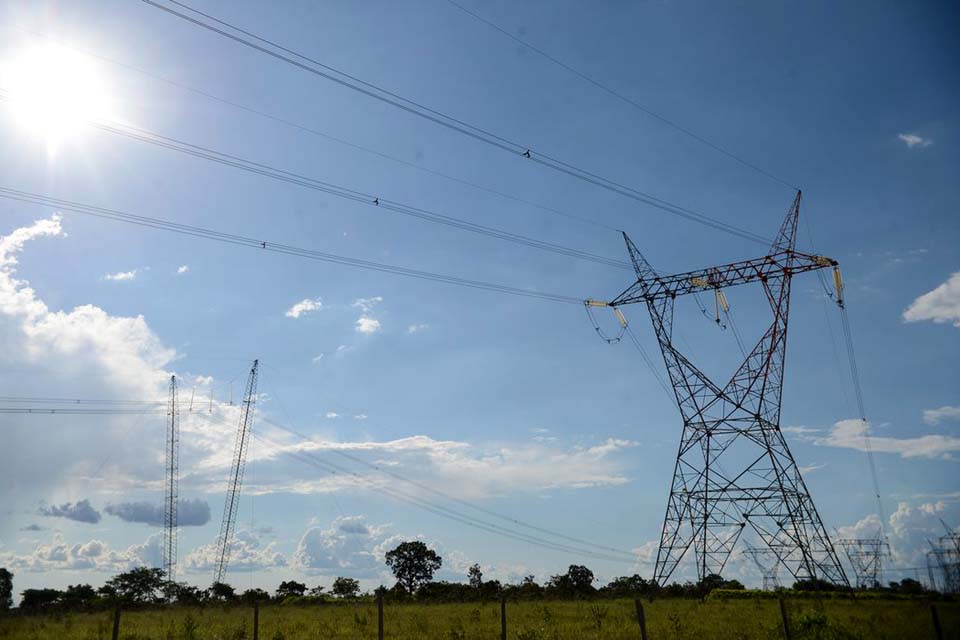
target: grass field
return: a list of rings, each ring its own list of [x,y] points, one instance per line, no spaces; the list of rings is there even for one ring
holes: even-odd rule
[[[835,600],[793,599],[786,601],[794,639],[935,639],[929,605],[921,601],[885,600]],[[664,600],[644,604],[650,639],[783,639],[778,603],[775,599],[719,601]],[[640,636],[632,600],[605,600],[573,602],[547,601],[512,602],[507,604],[508,637],[512,640],[636,639]],[[122,612],[120,638],[131,640],[239,640],[252,638],[253,614],[250,608],[238,606],[210,606],[202,608],[177,607]],[[266,605],[260,608],[260,638],[266,640],[345,639],[371,639],[377,637],[377,613],[374,601],[307,606]],[[408,604],[385,606],[385,637],[397,640],[430,639],[455,640],[500,638],[500,603]],[[112,612],[0,618],[0,639],[68,640],[110,640],[112,628]],[[937,603],[944,638],[960,639],[960,603]]]

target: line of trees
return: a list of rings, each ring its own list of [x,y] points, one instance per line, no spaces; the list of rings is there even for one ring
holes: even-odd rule
[[[697,582],[675,583],[661,587],[638,575],[617,577],[605,585],[597,587],[595,574],[583,565],[570,565],[565,573],[552,576],[541,586],[531,574],[516,584],[504,584],[496,580],[485,581],[481,567],[475,564],[469,568],[466,583],[433,580],[434,575],[442,566],[442,558],[422,541],[407,541],[385,554],[385,562],[397,580],[391,589],[380,587],[374,593],[392,601],[416,600],[438,602],[457,602],[483,600],[505,597],[512,599],[563,599],[661,597],[703,598],[715,589],[743,590],[744,586],[737,580],[727,580],[714,573]],[[127,606],[142,606],[169,603],[192,605],[232,602],[249,604],[272,601],[288,604],[315,603],[356,598],[362,596],[359,581],[348,577],[337,577],[328,590],[322,586],[311,587],[294,580],[282,581],[272,595],[258,587],[239,593],[229,584],[215,583],[206,589],[167,580],[163,569],[140,567],[117,575],[97,589],[87,584],[72,585],[62,590],[49,588],[25,589],[21,594],[20,610],[30,612],[65,609],[90,609],[122,603]],[[12,572],[0,567],[0,611],[12,608]],[[924,586],[915,580],[905,579],[879,591],[910,595],[926,593]],[[800,591],[829,591],[848,590],[820,580],[795,582],[793,589]]]

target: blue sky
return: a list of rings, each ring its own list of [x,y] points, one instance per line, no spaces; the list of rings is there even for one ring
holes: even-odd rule
[[[181,578],[205,586],[224,493],[238,398],[252,358],[261,358],[261,401],[251,449],[231,583],[271,588],[290,575],[326,585],[337,575],[357,576],[369,587],[384,581],[382,551],[398,540],[420,535],[442,551],[447,579],[461,579],[473,561],[495,578],[546,577],[580,561],[605,578],[636,571],[649,576],[680,431],[678,412],[629,344],[605,345],[576,306],[492,293],[236,248],[3,199],[0,203],[2,383],[7,396],[115,399],[163,398],[170,373],[181,378],[181,402],[212,405],[226,424],[184,416],[181,494],[197,524],[181,529]],[[897,564],[912,567],[922,561],[925,539],[960,521],[957,453],[960,449],[960,241],[958,174],[956,10],[945,3],[878,3],[867,15],[856,3],[493,3],[465,5],[646,107],[803,189],[801,245],[841,261],[884,506]],[[694,224],[535,165],[256,53],[137,2],[3,2],[0,54],[7,61],[47,38],[101,57],[89,58],[124,123],[425,209],[619,259],[627,257],[616,229],[625,229],[655,267],[669,273],[763,254],[762,246]],[[581,167],[765,236],[772,236],[793,198],[792,191],[602,92],[441,0],[404,3],[234,3],[195,0],[197,7],[392,91]],[[582,298],[611,298],[632,283],[629,272],[439,226],[90,129],[54,145],[2,108],[0,112],[2,186],[359,258]],[[8,436],[0,478],[0,563],[14,568],[17,588],[100,581],[133,563],[157,561],[159,529],[142,522],[161,501],[163,419],[155,416],[3,416]],[[795,281],[782,424],[826,525],[845,533],[875,531],[877,515],[856,416],[839,330],[840,317],[811,275]],[[341,456],[336,449],[506,516],[638,554],[635,561],[616,562],[540,548],[480,531],[391,498],[381,490],[424,491]],[[734,339],[689,305],[678,312],[678,332],[698,363],[719,376],[737,364]],[[325,139],[157,80],[132,67],[438,172],[606,225],[578,222]],[[757,336],[767,316],[756,291],[728,293],[744,336]],[[287,454],[298,446],[363,475],[334,477]],[[641,342],[662,366],[644,309],[626,309]],[[729,573],[757,583],[747,562],[736,561]],[[276,424],[313,437],[306,446]]]

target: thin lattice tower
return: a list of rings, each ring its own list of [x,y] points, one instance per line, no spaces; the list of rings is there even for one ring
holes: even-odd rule
[[[220,531],[218,538],[219,553],[214,578],[215,583],[223,582],[228,564],[234,529],[239,503],[248,443],[256,402],[258,360],[254,360],[246,385],[237,432],[231,470],[227,482],[227,491]]]
[[[169,395],[167,415],[168,419],[165,452],[164,514],[163,567],[167,581],[171,583],[175,581],[178,546],[178,501],[179,465],[179,413],[176,376],[171,375],[169,389]]]

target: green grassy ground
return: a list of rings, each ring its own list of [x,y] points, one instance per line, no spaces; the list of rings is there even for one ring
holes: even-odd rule
[[[929,606],[921,601],[871,600],[867,601],[794,599],[787,601],[794,639],[935,639]],[[650,639],[780,639],[783,635],[776,599],[726,601],[660,600],[644,604]],[[508,603],[508,637],[512,640],[543,640],[636,639],[640,637],[632,600],[609,600],[590,602],[530,602]],[[173,608],[123,612],[119,638],[130,640],[239,640],[252,638],[253,613],[248,607],[212,607],[200,608]],[[301,606],[266,605],[260,609],[260,639],[267,640],[343,639],[348,640],[377,638],[377,611],[373,602]],[[500,638],[500,603],[433,605],[385,605],[385,637],[395,640],[434,639],[447,640]],[[113,614],[103,612],[44,616],[0,618],[0,638],[34,640],[110,640]],[[937,603],[945,638],[960,639],[960,603]]]

